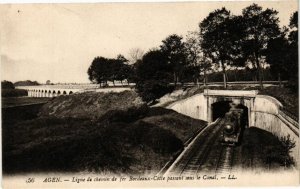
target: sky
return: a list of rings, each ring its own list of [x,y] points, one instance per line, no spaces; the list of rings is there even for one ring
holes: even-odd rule
[[[148,3],[96,3],[74,4],[0,4],[0,28],[1,80],[8,80],[14,82],[22,80],[30,80],[45,83],[47,79],[55,83],[59,82],[64,83],[89,83],[87,70],[94,58],[98,56],[113,58],[120,54],[128,58],[130,49],[139,48],[146,52],[152,48],[159,47],[163,39],[172,34],[186,36],[189,31],[199,30],[198,25],[210,12],[216,9],[225,7],[235,15],[241,14],[243,8],[251,5],[254,1],[238,1],[204,2]],[[286,0],[284,1],[261,1],[255,2],[264,8],[273,8],[279,12],[280,26],[288,26],[290,15],[298,9],[297,0]]]

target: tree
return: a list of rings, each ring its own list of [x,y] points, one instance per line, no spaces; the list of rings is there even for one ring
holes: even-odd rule
[[[202,51],[201,46],[201,42],[200,33],[198,32],[189,32],[187,36],[186,37],[185,48],[187,60],[189,66],[186,71],[185,69],[185,74],[192,74],[192,78],[196,79],[198,80],[201,73],[204,75],[203,80],[204,85],[206,85],[207,79],[207,72],[211,67],[211,63],[208,58],[209,57],[206,57]]]
[[[253,4],[243,9],[242,13],[243,17],[243,22],[245,25],[245,33],[243,49],[245,53],[245,55],[252,64],[253,67],[257,69],[259,79],[260,87],[263,88],[263,82],[262,84],[263,76],[262,63],[265,57],[264,53],[266,50],[268,42],[272,39],[277,38],[280,34],[280,30],[278,24],[279,20],[277,16],[277,11],[272,9],[268,9],[264,10],[256,4]]]
[[[298,52],[299,54],[298,47],[298,11],[297,11],[295,12],[294,12],[290,19],[290,23],[289,26],[291,31],[290,32],[288,37],[289,43],[289,59],[287,60],[289,68],[290,74],[289,80],[289,84],[297,93],[298,91]]]
[[[185,43],[184,42],[185,47],[187,62],[192,65],[198,65],[200,61],[201,57],[201,50],[199,34],[197,31],[192,31],[194,32],[188,32]]]
[[[95,83],[97,83],[101,85],[104,81],[106,84],[110,76],[109,73],[109,66],[108,62],[109,60],[103,57],[96,57],[92,62],[88,70],[89,80]]]
[[[28,86],[41,85],[36,81],[26,80],[24,81],[18,81],[14,83],[14,86]]]
[[[211,70],[212,64],[211,60],[204,54],[203,55],[200,60],[200,64],[199,69],[200,67],[200,72],[204,73],[203,74],[203,83],[205,87],[208,81],[207,74],[207,72]]]
[[[293,43],[297,43],[298,41],[298,11],[297,11],[295,12],[294,12],[290,19],[290,21],[289,26],[292,31],[290,32],[289,36],[289,40]]]
[[[115,80],[118,80],[122,82],[123,80],[127,79],[129,73],[126,73],[124,67],[128,67],[128,65],[126,64],[128,61],[123,55],[119,54],[116,59],[110,59],[110,81],[114,82],[113,83],[114,86],[115,84]]]
[[[137,91],[144,101],[148,102],[152,102],[156,99],[171,91],[171,88],[169,87],[170,77],[168,60],[166,56],[162,51],[158,50],[151,50],[145,54],[142,59],[136,66],[136,77],[137,75],[136,87]]]
[[[139,60],[141,60],[144,54],[144,51],[139,48],[133,48],[129,50],[129,62],[130,64],[134,64]]]
[[[289,58],[289,45],[288,41],[285,37],[283,33],[280,37],[273,39],[271,39],[268,43],[268,47],[266,51],[266,61],[270,64],[271,68],[271,72],[274,76],[278,77],[278,81],[280,82],[280,88],[281,86],[281,79],[283,78],[287,78],[289,74],[289,69],[287,61]]]
[[[187,62],[186,59],[185,49],[185,45],[182,41],[182,37],[175,34],[169,36],[164,40],[161,42],[164,43],[160,46],[162,53],[164,53],[167,58],[168,65],[169,63],[171,68],[173,72],[174,82],[175,88],[177,84],[177,83],[180,79],[179,76],[182,75],[183,72],[182,72]]]
[[[123,80],[125,80],[126,79],[129,86],[130,79],[131,80],[132,80],[134,76],[133,77],[134,73],[133,68],[131,65],[123,64],[122,64],[120,68],[117,70],[116,79],[116,80],[120,80],[123,85]]]
[[[226,66],[232,63],[232,56],[234,53],[233,49],[233,45],[234,41],[232,37],[232,28],[230,24],[233,24],[230,20],[232,17],[229,11],[224,8],[218,9],[212,12],[199,24],[200,30],[200,36],[202,39],[201,43],[201,47],[205,56],[211,59],[214,64],[221,66],[223,74],[224,88],[228,87],[227,86]]]
[[[1,89],[15,89],[14,84],[12,82],[4,80],[4,81],[1,82]]]
[[[101,87],[102,82],[103,83],[107,84],[107,81],[112,81],[115,86],[115,80],[120,80],[121,82],[126,79],[129,83],[129,79],[133,78],[134,73],[131,66],[127,64],[128,60],[122,55],[118,55],[117,58],[110,59],[102,57],[98,57],[94,58],[94,59],[88,70],[89,80],[95,83],[99,83]]]

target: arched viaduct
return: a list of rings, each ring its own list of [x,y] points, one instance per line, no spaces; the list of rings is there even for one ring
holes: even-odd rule
[[[15,87],[18,89],[22,89],[27,90],[29,98],[30,97],[54,97],[62,95],[70,95],[74,93],[79,93],[92,91],[97,92],[105,92],[103,93],[112,92],[121,92],[127,90],[131,90],[131,88],[127,86],[123,87],[117,87],[101,88],[100,89],[98,84],[60,84],[56,85],[47,85],[27,86],[19,86]]]
[[[27,90],[28,92],[28,96],[33,97],[53,97],[63,95],[69,95],[74,93],[74,90],[62,89],[47,89],[49,90],[45,89],[29,89]]]
[[[245,108],[248,118],[248,127],[257,127],[265,130],[270,132],[279,137],[284,137],[289,136],[294,142],[295,140],[296,147],[292,149],[292,153],[291,154],[296,161],[298,166],[300,161],[299,158],[299,123],[288,115],[282,110],[282,104],[276,99],[270,96],[264,95],[259,95],[257,90],[252,90],[248,91],[230,90],[210,90],[206,89],[203,93],[197,94],[186,99],[175,102],[169,105],[167,108],[172,109],[178,112],[197,119],[201,119],[209,122],[210,123],[214,120],[214,116],[215,112],[214,106],[219,103],[218,109],[223,107],[226,102],[233,102],[240,105]]]
[[[84,91],[84,89],[79,88],[75,88],[63,86],[57,85],[59,86],[51,85],[40,85],[36,86],[19,86],[15,88],[27,90],[29,98],[30,97],[53,97],[63,95],[71,95],[71,94]]]

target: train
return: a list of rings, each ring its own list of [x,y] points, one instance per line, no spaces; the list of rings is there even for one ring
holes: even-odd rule
[[[240,108],[237,108],[236,105],[232,104],[230,104],[231,107],[224,117],[223,128],[221,143],[224,145],[234,146],[238,144],[240,142],[241,134],[245,125],[244,120],[243,113],[244,115],[244,110]]]

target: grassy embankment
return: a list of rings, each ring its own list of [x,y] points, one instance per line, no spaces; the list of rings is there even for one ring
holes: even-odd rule
[[[75,172],[86,171],[118,174],[123,173],[138,174],[155,173],[159,170],[179,151],[183,148],[183,143],[190,137],[206,124],[204,121],[196,120],[173,111],[160,108],[149,108],[139,99],[136,93],[128,91],[120,93],[108,94],[96,93],[76,94],[68,96],[60,96],[50,101],[42,107],[39,115],[36,119],[28,120],[24,120],[17,123],[3,125],[3,169],[5,174],[36,172]]]
[[[287,138],[279,138],[275,136],[271,133],[261,129],[254,127],[250,127],[244,131],[243,135],[243,139],[241,145],[237,147],[236,152],[236,156],[238,156],[237,160],[238,161],[234,163],[237,168],[248,169],[259,171],[263,170],[268,171],[282,170],[283,169],[291,168],[295,163],[293,159],[289,154],[290,150],[293,146],[295,141],[292,141]]]

